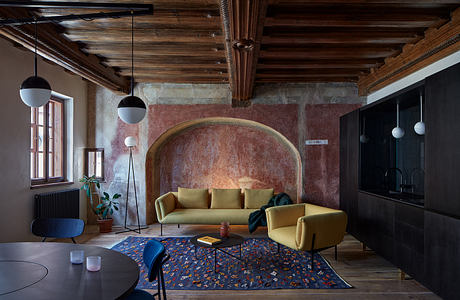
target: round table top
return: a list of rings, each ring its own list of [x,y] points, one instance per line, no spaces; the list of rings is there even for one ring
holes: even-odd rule
[[[137,284],[139,277],[139,267],[135,261],[119,252],[101,247],[66,243],[19,242],[21,243],[0,243],[0,299],[116,299],[130,294]],[[83,264],[75,265],[70,262],[70,254],[71,250],[84,250],[84,256],[101,256],[102,260],[101,270],[97,272],[90,272],[86,270],[86,258]]]
[[[207,248],[225,248],[240,245],[244,242],[244,238],[242,236],[235,234],[229,234],[229,238],[222,238],[220,237],[220,233],[203,233],[205,234],[200,234],[195,236],[190,240],[192,244],[193,244],[200,247]],[[215,238],[221,239],[223,241],[222,242],[212,245],[210,245],[203,243],[197,241],[198,238],[204,237],[205,236],[209,236]]]

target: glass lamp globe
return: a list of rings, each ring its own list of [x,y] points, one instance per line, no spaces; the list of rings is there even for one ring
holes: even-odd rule
[[[425,123],[421,121],[419,122],[417,122],[414,126],[414,131],[419,135],[424,135],[425,133]]]
[[[118,106],[118,114],[121,120],[126,123],[130,124],[134,124],[138,123],[145,117],[146,111],[146,106],[144,102],[138,97],[130,95],[126,97],[121,100]]]
[[[363,134],[361,135],[360,136],[360,142],[363,143],[368,143],[369,141],[369,137],[367,135]]]
[[[394,128],[393,128],[392,132],[392,136],[397,139],[399,139],[403,137],[405,133],[404,129],[403,129],[400,127],[396,127]]]
[[[51,96],[51,88],[48,82],[44,78],[36,76],[31,76],[26,79],[21,85],[20,90],[20,96],[23,102],[27,105],[31,107],[38,107],[42,106],[48,102]]]
[[[124,142],[127,147],[132,147],[136,146],[137,142],[136,138],[132,136],[129,136],[125,138]]]

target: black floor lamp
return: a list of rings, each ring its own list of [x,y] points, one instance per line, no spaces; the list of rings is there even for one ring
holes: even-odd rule
[[[136,138],[130,136],[125,139],[125,144],[129,149],[128,177],[127,184],[126,198],[125,211],[124,230],[119,231],[115,233],[121,233],[133,231],[134,232],[141,233],[141,229],[145,229],[149,227],[140,225],[138,205],[137,192],[135,177],[134,163],[133,159],[132,150],[136,143]],[[130,181],[131,173],[131,169],[132,171],[134,193],[136,209],[137,224],[137,228],[131,228],[127,226],[128,203],[129,195]]]

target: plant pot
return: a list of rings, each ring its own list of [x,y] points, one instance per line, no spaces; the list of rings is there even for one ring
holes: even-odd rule
[[[97,223],[99,226],[100,233],[108,233],[112,231],[112,229],[113,219],[101,219],[103,220],[98,219],[97,222]]]

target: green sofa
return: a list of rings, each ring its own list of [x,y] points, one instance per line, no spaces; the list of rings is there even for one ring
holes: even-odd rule
[[[160,224],[161,236],[163,231],[163,224],[189,224],[218,225],[222,222],[227,221],[231,224],[236,225],[248,225],[249,215],[267,203],[273,195],[273,189],[245,189],[243,193],[238,189],[212,189],[210,194],[207,189],[187,189],[179,188],[179,192],[169,192],[161,196],[155,200],[155,206],[157,219]]]

